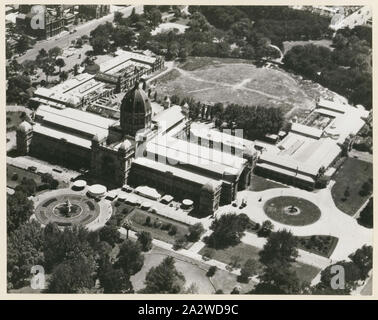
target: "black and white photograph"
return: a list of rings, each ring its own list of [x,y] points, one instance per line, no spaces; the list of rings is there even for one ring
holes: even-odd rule
[[[373,5],[265,5],[260,3],[220,5],[126,4],[99,4],[25,4],[5,3],[4,94],[6,121],[6,206],[6,294],[34,294],[43,299],[51,294],[123,294],[124,298],[141,294],[208,295],[244,295],[248,300],[260,295],[373,297],[373,57],[372,47]]]

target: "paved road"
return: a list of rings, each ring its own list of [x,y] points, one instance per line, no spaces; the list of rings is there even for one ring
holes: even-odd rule
[[[61,48],[67,47],[70,45],[71,41],[84,35],[89,35],[89,33],[99,25],[108,22],[112,22],[114,17],[114,12],[108,15],[103,17],[99,19],[92,20],[84,24],[80,25],[76,27],[77,32],[72,34],[66,33],[61,34],[46,40],[39,41],[33,48],[28,50],[25,54],[17,58],[17,62],[21,63],[26,60],[34,60],[38,54],[39,50],[43,48],[47,51],[52,48],[57,46]],[[135,7],[137,13],[143,12],[143,5],[138,5],[136,6],[131,6],[124,8],[120,10],[124,15],[124,17],[128,17],[131,13],[134,7]]]

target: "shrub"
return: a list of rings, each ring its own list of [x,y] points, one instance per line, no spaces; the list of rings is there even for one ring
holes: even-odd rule
[[[168,234],[172,236],[176,234],[177,232],[177,227],[175,225],[171,225],[170,230],[169,228]]]
[[[13,174],[11,179],[14,181],[17,181],[19,176],[17,175],[19,174],[15,173]]]
[[[215,266],[211,266],[208,270],[206,274],[207,277],[211,277],[216,273],[217,269],[217,267]]]
[[[189,229],[189,237],[188,235],[189,240],[193,242],[197,242],[200,238],[201,234],[204,232],[204,228],[202,224],[201,223],[197,223],[195,224],[190,226]]]
[[[149,216],[147,216],[145,221],[145,225],[148,226],[150,226],[151,222],[151,217]]]
[[[172,225],[171,223],[164,223],[161,227],[162,230],[166,230],[166,231],[170,229]]]
[[[142,231],[137,233],[137,237],[138,241],[141,245],[142,251],[146,251],[145,252],[149,251],[152,247],[152,237],[150,233],[146,231]]]
[[[213,251],[210,249],[206,248],[204,251],[204,254],[203,252],[202,256],[204,260],[208,260],[212,259],[213,255]]]
[[[185,236],[182,236],[177,239],[176,240],[173,246],[174,251],[175,250],[178,250],[184,248],[187,242]]]

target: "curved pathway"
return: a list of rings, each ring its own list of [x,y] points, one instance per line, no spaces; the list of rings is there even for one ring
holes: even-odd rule
[[[335,205],[329,189],[324,189],[316,193],[310,192],[295,188],[276,188],[259,192],[247,191],[242,191],[238,193],[237,199],[241,202],[244,197],[248,203],[244,209],[240,209],[229,205],[221,207],[217,213],[219,215],[229,212],[245,213],[254,221],[261,224],[264,220],[269,220],[273,223],[275,230],[284,229],[290,230],[293,234],[298,236],[319,235],[331,235],[339,238],[338,243],[330,258],[335,261],[346,259],[352,253],[365,244],[372,245],[373,235],[372,230],[359,225],[355,219],[339,210]],[[263,209],[264,204],[268,199],[279,196],[290,196],[301,197],[312,202],[319,207],[321,211],[321,215],[320,219],[311,225],[301,226],[291,226],[279,223],[268,218]],[[261,202],[257,201],[262,198]]]

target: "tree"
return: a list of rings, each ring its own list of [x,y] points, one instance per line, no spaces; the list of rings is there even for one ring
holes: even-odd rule
[[[132,223],[130,219],[125,219],[123,225],[123,226],[126,230],[127,231],[126,238],[127,240],[129,237],[129,231],[132,227]]]
[[[207,238],[206,242],[210,247],[219,248],[236,245],[240,242],[240,237],[244,236],[244,232],[247,226],[249,221],[248,217],[242,215],[238,215],[234,213],[227,213],[229,214],[224,214],[219,218],[215,219],[210,227],[210,229],[214,232]]]
[[[373,250],[372,246],[365,245],[359,249],[357,249],[355,253],[351,254],[349,257],[354,264],[358,267],[361,272],[361,280],[365,280],[373,266]]]
[[[79,65],[77,64],[75,64],[73,68],[73,72],[75,76],[78,75],[78,71]]]
[[[125,273],[122,269],[115,269],[110,262],[107,260],[101,267],[98,273],[100,284],[104,291],[104,293],[133,293],[133,287],[129,275]]]
[[[265,267],[262,275],[259,276],[259,282],[256,286],[250,293],[257,294],[300,294],[304,292],[307,288],[308,284],[301,284],[295,272],[290,267],[286,266],[281,266],[277,261],[275,263]]]
[[[53,59],[54,59],[62,54],[62,49],[59,47],[54,47],[49,50],[48,51],[48,56]]]
[[[44,65],[42,69],[46,76],[46,82],[48,82],[48,77],[52,75],[53,75],[53,74],[55,70],[54,66],[52,64],[48,63]]]
[[[215,272],[216,274],[217,268],[216,266],[211,266],[208,270],[206,274],[207,277],[211,277],[214,276]]]
[[[274,228],[274,227],[273,223],[269,220],[265,220],[262,224],[261,229],[259,231],[259,236],[261,236],[266,237],[270,235]]]
[[[266,243],[263,248],[259,253],[260,258],[260,262],[267,266],[274,265],[278,265],[282,268],[288,268],[291,263],[295,261],[298,255],[297,240],[290,231],[284,229],[270,234],[268,238]]]
[[[153,28],[158,26],[161,22],[162,21],[162,17],[161,12],[157,9],[153,9],[150,13],[150,17],[151,25]]]
[[[138,242],[140,243],[143,252],[144,251],[149,251],[152,247],[152,238],[151,233],[150,233],[146,231],[142,231],[137,233]]]
[[[121,246],[117,257],[116,268],[120,268],[127,274],[132,275],[138,272],[142,268],[144,261],[144,257],[141,252],[140,244],[134,242],[130,240],[125,240]]]
[[[62,68],[66,65],[64,60],[61,58],[59,58],[55,60],[55,64],[59,67],[59,73],[61,73],[61,68]]]
[[[110,46],[109,40],[110,39],[104,36],[99,36],[91,40],[91,44],[95,55],[99,55],[102,54],[107,51]]]
[[[240,281],[243,282],[248,282],[250,277],[257,273],[257,272],[259,269],[259,265],[257,261],[253,259],[248,259],[245,263],[243,267],[241,268]]]
[[[61,80],[62,81],[66,81],[68,78],[68,73],[65,71],[64,71],[60,73],[59,77]]]
[[[58,185],[59,185],[59,181],[55,179],[54,179],[52,175],[48,173],[43,173],[41,176],[41,181],[48,184],[50,189],[57,189]]]
[[[7,269],[8,289],[16,289],[25,286],[29,280],[31,267],[35,265],[44,265],[43,246],[44,236],[40,225],[37,221],[33,220],[22,224],[7,233]]]
[[[29,47],[30,45],[30,41],[28,37],[24,35],[22,35],[18,40],[15,47],[16,52],[21,54],[25,52]]]
[[[175,268],[174,261],[173,257],[169,256],[164,259],[157,267],[152,267],[148,272],[146,276],[145,281],[146,287],[140,291],[143,293],[153,293],[157,294],[159,293],[163,294],[164,293],[168,294],[170,293],[175,294],[183,292],[184,289],[185,279],[184,275]]]
[[[121,12],[117,11],[114,13],[114,19],[113,21],[118,24],[119,23],[120,23],[123,17],[123,14]]]
[[[99,234],[100,240],[100,241],[104,241],[108,243],[113,247],[115,246],[115,244],[119,243],[121,240],[119,232],[116,226],[106,225],[100,230]]]
[[[190,225],[188,229],[189,231],[189,235],[188,237],[189,241],[196,242],[199,240],[201,235],[204,231],[205,230],[202,224],[201,223],[197,223],[193,225]]]
[[[51,276],[46,293],[78,293],[85,289],[92,289],[95,283],[93,277],[95,270],[92,264],[87,262],[89,261],[85,258],[87,257],[79,256],[74,259],[67,260],[57,265],[54,269]]]
[[[135,34],[133,30],[132,29],[125,26],[118,26],[113,32],[111,36],[115,46],[126,46],[124,45],[132,46],[134,42],[135,38]]]
[[[35,194],[37,187],[37,185],[33,178],[29,178],[23,177],[23,178],[20,184],[16,186],[15,191],[19,191],[24,193],[26,196],[30,196]]]

